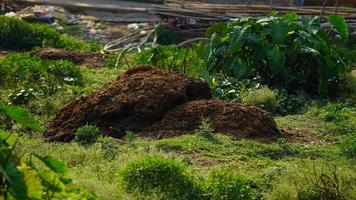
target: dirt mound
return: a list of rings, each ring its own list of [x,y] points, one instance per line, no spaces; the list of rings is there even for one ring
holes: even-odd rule
[[[78,127],[87,124],[94,124],[99,127],[103,134],[109,134],[114,137],[122,137],[126,130],[140,132],[147,127],[160,120],[168,110],[186,102],[198,99],[211,99],[211,93],[207,84],[199,80],[191,78],[181,74],[168,72],[160,70],[155,70],[147,66],[141,66],[127,71],[126,73],[118,77],[117,81],[90,95],[79,100],[73,102],[61,109],[57,115],[49,123],[48,130],[45,135],[49,140],[68,141],[73,139],[73,134]]]
[[[186,133],[194,132],[200,124],[203,118],[207,118],[210,122],[215,131],[230,135],[236,138],[272,138],[279,135],[280,133],[272,116],[267,112],[254,106],[247,105],[243,104],[231,103],[219,100],[195,100],[178,106],[165,114],[162,120],[152,125],[147,131],[158,134],[163,137],[169,137]]]
[[[86,52],[68,51],[63,49],[47,48],[46,49],[42,49],[36,50],[31,52],[30,55],[35,56],[37,56],[41,58],[53,60],[58,60],[60,59],[65,60],[69,60],[78,65],[81,65],[94,68],[98,68],[104,66],[105,62],[103,54],[99,52]]]

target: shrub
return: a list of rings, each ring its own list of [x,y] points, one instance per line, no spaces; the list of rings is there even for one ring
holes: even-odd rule
[[[219,168],[212,170],[210,174],[206,180],[205,193],[209,199],[216,200],[236,200],[240,199],[247,200],[252,199],[252,192],[247,180],[246,182],[242,177],[235,173],[231,169],[225,168]]]
[[[82,83],[82,75],[79,68],[75,66],[72,62],[59,60],[55,61],[42,60],[37,57],[32,57],[24,54],[18,53],[10,53],[4,58],[0,62],[0,74],[3,77],[0,81],[0,86],[8,87],[21,85],[22,87],[31,88],[45,95],[51,95],[60,89],[63,84],[77,85]]]
[[[320,172],[314,167],[314,173],[311,175],[306,175],[302,181],[296,184],[297,188],[297,200],[318,200],[322,199],[329,200],[339,200],[352,199],[352,190],[354,186],[355,180],[354,178],[341,175],[337,173],[336,167],[330,170],[323,170],[323,168]]]
[[[76,141],[81,144],[85,145],[89,145],[95,143],[98,136],[99,130],[99,128],[95,126],[91,125],[85,125],[79,128],[78,128],[75,134],[75,141]]]
[[[157,192],[162,193],[165,199],[200,199],[201,197],[200,191],[194,182],[192,178],[188,175],[186,167],[182,164],[176,161],[172,160],[168,160],[161,157],[151,156],[152,157],[147,157],[130,162],[125,169],[122,170],[120,174],[123,178],[124,183],[125,187],[128,191],[132,191],[137,190],[142,193],[146,193]]]
[[[355,158],[356,156],[356,135],[355,133],[353,134],[346,139],[341,146],[341,149],[343,153],[347,156],[351,158]]]
[[[248,92],[242,97],[242,102],[245,103],[253,105],[273,113],[276,112],[280,105],[279,104],[279,98],[278,93],[270,89],[266,86],[262,86],[261,88]]]
[[[137,139],[137,134],[131,131],[126,131],[125,134],[124,139],[129,142],[132,142]]]
[[[82,41],[65,35],[61,35],[52,27],[48,25],[44,24],[36,24],[38,23],[31,24],[27,22],[23,21],[19,19],[2,16],[0,16],[0,47],[8,49],[14,49],[29,50],[35,47],[47,47],[64,48],[69,50],[95,51],[100,50],[100,45],[94,42],[86,43]]]
[[[228,23],[219,23],[210,27],[208,31],[209,39],[205,44],[206,50],[203,55],[205,63],[209,71],[213,73],[223,73],[227,76],[233,77],[239,80],[261,76],[261,83],[267,85],[272,88],[284,88],[293,93],[302,90],[306,91],[309,95],[317,95],[323,97],[337,97],[340,89],[340,80],[342,80],[346,73],[350,71],[353,55],[347,48],[346,43],[348,36],[347,25],[344,18],[337,16],[331,16],[327,18],[333,27],[333,33],[329,34],[320,28],[320,21],[317,17],[308,19],[301,17],[294,13],[289,13],[283,16],[272,13],[271,15],[261,19],[242,18]],[[336,39],[331,35],[337,35],[341,40]]]
[[[214,129],[210,126],[212,125],[210,124],[208,119],[204,118],[205,119],[202,119],[201,123],[198,128],[198,129],[194,132],[198,135],[205,138],[212,138],[214,136],[213,131],[214,133]]]
[[[106,159],[111,160],[115,159],[116,156],[118,152],[118,143],[114,138],[107,136],[102,136],[98,137],[97,141],[101,146],[101,150],[103,154]]]
[[[156,28],[157,40],[157,42],[162,45],[167,45],[178,44],[183,41],[182,40],[180,36],[177,32],[177,31],[170,27],[165,25],[161,25]]]
[[[13,18],[8,17],[0,16],[0,47],[11,49],[23,49],[28,50],[34,47],[41,47],[51,41],[55,41],[59,39],[60,35],[53,29],[47,25],[41,24],[30,24],[21,20]]]

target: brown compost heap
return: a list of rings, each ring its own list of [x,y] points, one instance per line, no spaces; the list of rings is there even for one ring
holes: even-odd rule
[[[142,136],[163,137],[169,137],[193,132],[197,128],[203,118],[209,119],[215,131],[230,135],[236,138],[271,138],[279,135],[280,133],[273,118],[269,113],[254,106],[227,102],[212,99],[211,91],[206,83],[200,80],[188,77],[183,74],[154,69],[148,66],[139,66],[129,70],[109,85],[87,96],[72,102],[60,110],[56,116],[49,123],[45,135],[49,141],[69,141],[73,139],[76,129],[87,124],[97,125],[102,133],[113,137],[120,138],[124,136],[126,131],[133,131]]]

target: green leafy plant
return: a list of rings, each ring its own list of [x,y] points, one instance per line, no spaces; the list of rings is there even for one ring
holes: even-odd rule
[[[207,197],[212,200],[229,200],[242,199],[246,200],[253,199],[252,194],[252,190],[250,186],[248,181],[247,181],[232,170],[228,168],[218,168],[211,171],[210,174],[205,181],[205,185],[206,185],[204,190]]]
[[[178,44],[183,41],[182,40],[180,36],[177,31],[170,27],[165,25],[160,25],[156,28],[155,32],[156,31],[157,38],[157,42],[162,45],[167,45]]]
[[[47,167],[46,171],[36,165],[33,159],[27,162],[24,161],[14,153],[14,149],[16,146],[16,139],[13,134],[10,134],[0,130],[0,198],[5,199],[15,199],[19,200],[30,199],[42,199],[46,200],[53,199],[72,199],[76,198],[92,200],[97,199],[94,195],[80,188],[73,188],[70,184],[71,180],[65,177],[66,168],[63,163],[48,156],[44,156],[34,155],[43,165]],[[11,119],[32,130],[41,132],[42,128],[39,124],[29,117],[26,111],[18,107],[5,105],[0,101],[0,114],[4,114]]]
[[[352,177],[349,178],[339,174],[337,171],[336,167],[328,170],[323,169],[319,172],[314,165],[314,173],[311,175],[306,175],[302,182],[294,184],[297,186],[297,200],[317,200],[321,199],[332,200],[337,200],[352,199],[352,188],[355,181]]]
[[[124,139],[129,142],[132,142],[137,139],[138,135],[137,137],[137,134],[131,131],[126,131],[125,134]]]
[[[355,158],[356,156],[356,135],[355,133],[351,135],[352,136],[347,137],[345,141],[341,144],[341,149],[344,154],[345,155],[351,158]]]
[[[263,86],[258,89],[254,90],[253,90],[244,94],[242,98],[242,102],[245,103],[253,105],[265,110],[273,113],[277,112],[280,106],[278,93],[277,92],[270,89],[266,86]]]
[[[97,139],[99,131],[99,128],[95,126],[91,125],[85,125],[77,129],[74,140],[81,144],[85,145],[89,145],[95,143]]]
[[[158,192],[163,194],[165,199],[200,199],[201,197],[200,189],[196,185],[192,179],[187,172],[186,167],[182,164],[173,160],[168,160],[161,157],[154,156],[150,156],[130,162],[120,173],[122,177],[125,187],[128,191],[132,191],[137,190],[142,193]]]
[[[64,84],[71,85],[77,85],[81,84],[83,78],[79,68],[72,63],[73,62],[59,60],[55,61],[42,60],[37,57],[32,57],[24,54],[18,53],[10,53],[4,58],[0,60],[0,69],[4,79],[1,79],[0,86],[7,87],[12,87],[21,86],[26,88],[30,88],[40,94],[48,95],[52,95],[56,93]]]
[[[198,128],[198,129],[194,132],[198,135],[205,138],[213,138],[214,136],[214,130],[209,122],[209,120],[205,118],[203,119],[202,119],[201,123]]]
[[[311,95],[318,95],[322,97],[333,96],[334,98],[339,90],[339,81],[350,70],[351,58],[350,52],[345,48],[345,42],[348,38],[345,29],[346,24],[342,17],[330,17],[328,18],[334,28],[334,33],[342,38],[342,41],[337,41],[320,28],[318,18],[309,19],[300,17],[294,13],[289,13],[283,16],[278,16],[273,13],[269,16],[258,20],[254,20],[249,18],[244,18],[225,24],[219,24],[210,28],[208,31],[209,40],[205,45],[206,49],[203,53],[205,64],[211,73],[222,73],[240,80],[246,78],[261,76],[261,83],[273,88],[284,88],[293,93],[300,90],[304,90]]]
[[[118,152],[118,143],[114,138],[107,136],[99,136],[97,139],[97,143],[99,143],[101,147],[102,152],[105,158],[109,160],[114,160]]]
[[[100,50],[101,46],[94,42],[85,42],[65,35],[61,35],[52,27],[48,25],[44,24],[33,23],[33,24],[15,18],[0,16],[0,47],[8,49],[18,49],[29,50],[35,47],[47,47],[64,48],[70,50],[95,51]]]

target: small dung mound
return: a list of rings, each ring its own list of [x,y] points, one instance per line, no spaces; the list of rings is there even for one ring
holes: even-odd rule
[[[60,110],[59,112],[49,123],[48,130],[45,135],[49,141],[57,140],[58,141],[69,141],[73,139],[76,129],[86,124],[94,124],[100,128],[101,133],[110,135],[114,137],[122,137],[127,130],[137,132],[141,132],[147,127],[160,120],[166,112],[178,105],[185,103],[192,100],[203,99],[211,99],[211,93],[207,84],[200,80],[194,79],[178,73],[174,73],[161,70],[155,70],[148,66],[139,66],[128,71],[111,84],[92,94],[79,100],[74,101]]]
[[[88,67],[94,68],[98,68],[104,66],[105,62],[103,54],[99,52],[86,52],[70,51],[62,49],[48,48],[44,48],[46,49],[42,49],[36,50],[31,52],[30,55],[35,56],[45,59],[55,60],[59,60],[59,59],[72,61],[74,63],[78,65],[82,65]]]
[[[279,135],[280,133],[272,116],[267,112],[254,106],[247,105],[243,104],[231,103],[220,100],[195,100],[178,106],[165,114],[162,120],[152,125],[147,131],[158,134],[162,137],[169,137],[186,133],[192,133],[198,128],[203,118],[208,118],[215,131],[230,135],[237,139],[242,138],[273,138]]]

